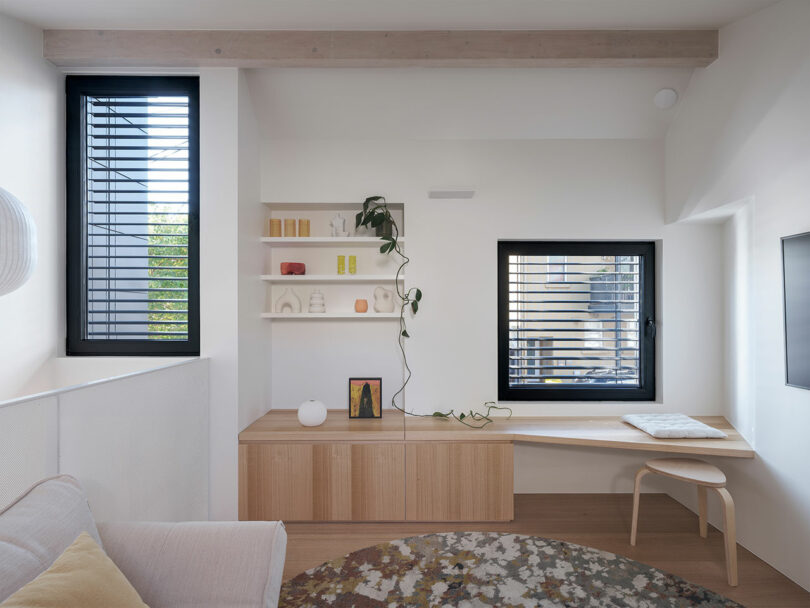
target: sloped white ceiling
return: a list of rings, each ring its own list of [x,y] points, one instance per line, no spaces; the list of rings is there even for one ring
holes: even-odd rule
[[[266,138],[346,139],[477,139],[662,138],[677,108],[661,112],[652,102],[653,94],[662,87],[671,87],[683,93],[688,83],[692,70],[671,68],[548,69],[408,68],[388,69],[273,69],[251,70],[248,79],[254,107]]]
[[[618,28],[714,28],[722,26],[775,2],[777,0],[0,0],[0,11],[45,28],[90,29],[364,29],[485,29]]]

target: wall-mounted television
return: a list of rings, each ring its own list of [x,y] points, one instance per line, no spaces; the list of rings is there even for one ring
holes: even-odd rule
[[[786,384],[810,390],[810,232],[782,238],[784,294],[785,340],[786,354]]]

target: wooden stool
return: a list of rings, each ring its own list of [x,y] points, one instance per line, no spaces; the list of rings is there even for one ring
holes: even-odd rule
[[[706,462],[694,459],[678,458],[648,460],[635,476],[632,522],[630,544],[635,547],[636,541],[641,479],[649,472],[696,484],[698,496],[699,514],[699,531],[701,537],[707,538],[707,487],[716,491],[722,501],[726,565],[728,581],[730,586],[737,586],[738,582],[734,502],[726,487],[726,477],[720,469]]]

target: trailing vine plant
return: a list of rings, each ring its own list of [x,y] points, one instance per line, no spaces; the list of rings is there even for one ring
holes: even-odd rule
[[[493,410],[508,411],[508,416],[512,414],[511,408],[499,406],[490,400],[483,405],[487,408],[485,413],[475,411],[457,412],[453,409],[446,412],[436,411],[431,414],[417,414],[407,411],[396,402],[397,397],[403,393],[412,376],[412,371],[409,365],[404,340],[410,337],[406,323],[406,314],[409,308],[414,316],[418,311],[424,293],[417,287],[405,288],[400,282],[400,276],[410,261],[403,251],[399,238],[399,228],[388,207],[384,196],[373,196],[365,199],[361,210],[355,217],[355,228],[363,227],[375,229],[391,225],[390,235],[381,236],[382,244],[379,252],[383,254],[397,254],[401,260],[396,273],[395,286],[400,302],[399,331],[397,340],[406,371],[406,376],[401,387],[392,396],[391,401],[392,407],[408,415],[420,417],[431,417],[447,420],[454,419],[470,428],[482,428],[493,422],[490,415]]]

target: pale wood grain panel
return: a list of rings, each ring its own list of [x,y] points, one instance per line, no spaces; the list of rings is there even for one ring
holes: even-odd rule
[[[321,441],[395,441],[404,439],[404,416],[398,411],[384,410],[381,419],[349,419],[346,411],[330,410],[326,420],[322,425],[315,427],[304,427],[298,422],[296,410],[271,410],[246,428],[239,435],[239,443],[271,441],[281,441],[286,442],[301,441],[309,443]]]
[[[392,444],[356,444],[351,446],[351,519],[358,521],[400,521],[405,519],[405,445],[401,443]]]
[[[248,520],[312,520],[314,515],[313,476],[313,450],[311,445],[303,444],[277,444],[245,445],[240,452],[240,467],[244,472],[240,482],[244,481],[244,488],[240,490],[240,497],[245,504],[240,506],[240,516]]]
[[[341,443],[332,444],[316,444],[311,446],[313,454],[313,469],[312,473],[313,491],[312,519],[316,520],[329,521],[344,521],[352,519],[352,495],[351,491],[352,469],[352,448],[349,444]],[[293,519],[303,519],[301,516]]]
[[[334,521],[367,520],[392,521],[405,520],[405,449],[403,443],[273,443],[262,444],[241,444],[239,451],[239,516],[241,520]]]
[[[577,445],[656,452],[753,458],[754,451],[741,435],[724,417],[718,416],[694,417],[709,425],[722,430],[729,436],[724,439],[657,439],[632,426],[621,421],[620,417],[530,417],[496,418],[495,422],[482,429],[471,429],[455,422],[432,418],[418,418],[408,417],[405,422],[405,436],[407,441],[466,441],[478,439],[493,440],[509,440],[532,443],[543,443],[565,445]]]
[[[249,511],[248,507],[249,501],[248,490],[249,486],[248,477],[248,463],[250,448],[245,445],[239,445],[238,450],[238,520],[245,521],[249,519]]]
[[[507,521],[513,519],[513,445],[508,442],[409,442],[406,446],[406,519],[410,521]]]
[[[535,67],[706,67],[718,56],[718,30],[580,30],[371,31],[222,31],[98,30],[47,30],[44,34],[44,56],[56,65],[75,67],[100,66],[174,67],[187,66],[256,67],[391,67],[414,66]]]

